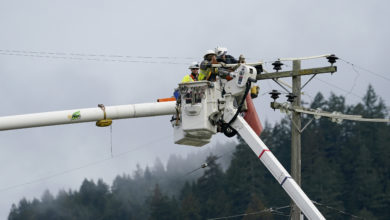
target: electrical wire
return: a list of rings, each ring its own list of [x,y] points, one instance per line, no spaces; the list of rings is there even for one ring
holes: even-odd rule
[[[318,79],[320,78],[315,78],[315,79],[320,81],[328,85],[338,89],[347,93],[349,93],[358,98],[363,99],[363,97],[359,95],[344,89],[335,85],[324,80]]]
[[[113,148],[112,133],[112,123],[110,126],[110,138],[111,152],[111,157],[113,157]]]
[[[267,208],[259,211],[248,213],[239,214],[228,216],[212,218],[207,219],[210,220],[214,220],[227,219],[240,217],[245,216],[253,215],[257,215],[265,213],[269,213],[286,216],[290,216],[285,214],[282,212],[277,211],[280,210],[292,207],[289,205],[287,206],[285,206],[273,208]]]
[[[213,162],[225,156],[226,156],[226,154],[230,153],[236,150],[235,148],[233,149],[228,151],[218,156],[217,155],[214,159],[207,161],[205,161],[200,167],[196,168],[193,170],[187,173],[186,175],[189,175],[203,168],[205,168],[209,166],[207,165],[211,162]]]
[[[388,81],[390,81],[390,78],[387,77],[383,75],[367,69],[367,68],[362,67],[355,64],[351,62],[341,58],[338,58],[342,61],[352,66],[353,67],[355,67],[365,71],[372,74],[382,78]]]
[[[349,216],[354,218],[361,219],[365,219],[362,217],[360,217],[347,212],[343,211],[327,205],[323,204],[320,203],[312,200],[313,203],[317,205],[322,206],[326,208],[337,212],[341,214]]]
[[[116,59],[101,58],[83,57],[63,56],[44,55],[28,54],[8,53],[0,52],[0,55],[20,56],[29,57],[47,58],[54,59],[74,60],[87,61],[93,61],[114,62],[135,63],[161,64],[173,64],[178,65],[189,64],[186,62],[180,62],[160,61],[154,61],[136,60]]]
[[[351,94],[356,85],[357,80],[360,76],[360,74],[355,68],[355,66],[352,66],[352,68],[354,71],[356,75],[354,79],[353,84],[351,88],[348,93],[345,94],[346,99],[350,93]]]
[[[107,58],[105,57],[114,58],[122,58],[126,59],[130,58],[135,59],[186,59],[190,60],[197,59],[199,58],[191,57],[179,57],[159,56],[155,57],[149,56],[140,56],[122,55],[112,54],[114,55],[106,54],[97,54],[87,53],[89,54],[83,53],[74,53],[56,52],[36,51],[16,50],[14,50],[0,49],[0,52],[4,53],[25,54],[31,54],[46,55],[63,56],[67,56],[74,57],[72,56],[89,57],[100,57]]]
[[[103,163],[116,158],[122,157],[128,154],[136,151],[146,147],[159,146],[157,145],[152,145],[153,143],[158,142],[165,139],[169,137],[171,137],[171,135],[166,136],[160,137],[148,142],[141,145],[133,149],[119,153],[103,159],[91,162],[87,164],[77,167],[58,172],[54,174],[39,178],[33,180],[18,184],[10,186],[3,188],[0,189],[0,192],[3,192],[29,185],[40,182],[70,173],[89,167]]]

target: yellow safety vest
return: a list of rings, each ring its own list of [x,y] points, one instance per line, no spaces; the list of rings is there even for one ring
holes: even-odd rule
[[[183,83],[186,82],[194,82],[194,79],[189,75],[185,75],[187,76],[184,76],[181,82]]]
[[[207,70],[208,70],[210,69],[205,70],[200,69],[199,76],[198,74],[198,79],[199,81],[203,80],[207,80],[206,79],[208,75],[208,74]],[[211,71],[210,72],[211,74]]]
[[[212,72],[212,68],[209,68],[205,69],[200,69],[198,77],[199,82],[201,80],[207,80],[210,76]],[[218,73],[218,69],[216,67],[215,69],[215,73]]]

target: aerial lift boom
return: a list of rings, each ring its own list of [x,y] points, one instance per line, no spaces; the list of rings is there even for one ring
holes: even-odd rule
[[[171,121],[174,132],[174,143],[179,144],[197,146],[202,146],[210,142],[211,137],[218,132],[223,132],[226,136],[231,137],[238,133],[245,141],[286,192],[302,211],[308,219],[325,219],[315,206],[267,147],[240,114],[242,110],[243,104],[252,83],[256,81],[257,72],[255,68],[249,65],[241,64],[230,74],[231,80],[220,78],[215,82],[203,81],[179,84],[180,97],[175,101],[105,107],[101,105],[97,108],[92,108],[12,116],[0,117],[0,130],[8,130],[44,126],[77,123],[97,121],[97,125],[109,125],[113,119],[119,119],[165,115],[173,115]]]

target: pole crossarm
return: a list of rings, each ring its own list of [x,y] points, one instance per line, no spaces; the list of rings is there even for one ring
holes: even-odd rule
[[[337,72],[337,66],[327,66],[329,67],[312,68],[306,69],[302,69],[295,73],[292,71],[275,72],[262,74],[257,75],[257,80],[262,80],[278,78],[282,78],[296,76],[300,76],[316,74],[328,73],[332,73]]]
[[[337,112],[328,112],[317,109],[313,109],[294,106],[292,106],[287,103],[284,104],[276,102],[271,102],[271,107],[275,109],[279,109],[282,111],[292,111],[301,113],[306,114],[314,115],[317,119],[321,117],[326,117],[334,119],[344,120],[348,120],[366,122],[379,122],[390,123],[390,119],[382,118],[364,118],[360,115],[350,115],[344,114]]]

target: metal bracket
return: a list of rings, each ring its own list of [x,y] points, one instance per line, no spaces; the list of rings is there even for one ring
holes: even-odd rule
[[[308,126],[308,125],[312,124],[311,123],[314,119],[314,117],[307,123],[306,124],[302,129],[298,129],[298,127],[294,122],[290,116],[290,115],[287,114],[289,118],[294,126],[298,131],[300,133],[302,133]]]
[[[288,94],[289,93],[291,92],[280,83],[276,80],[278,79],[273,78],[272,80],[285,90]]]
[[[301,90],[314,78],[317,74],[314,74],[301,88]]]

